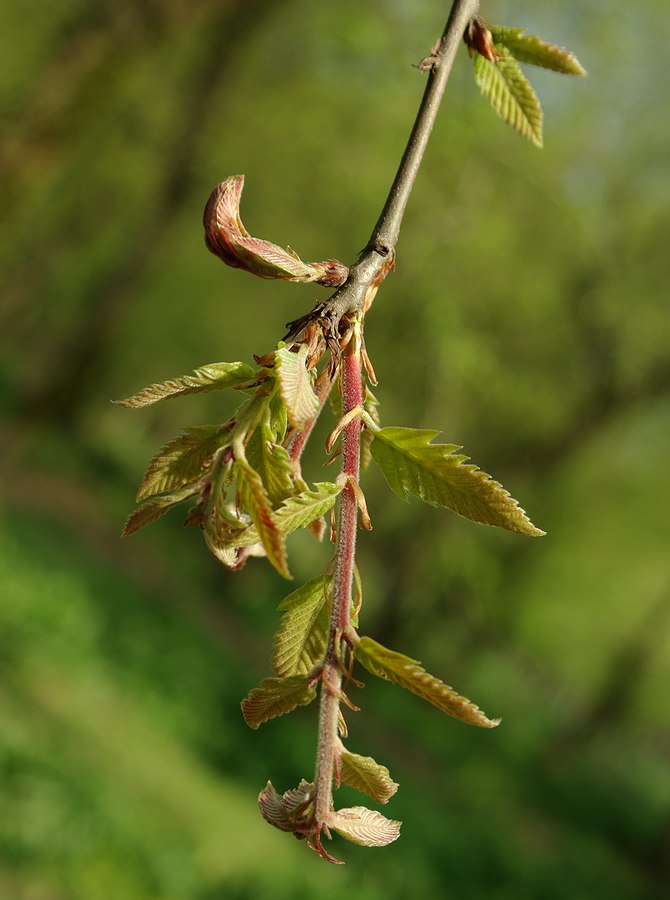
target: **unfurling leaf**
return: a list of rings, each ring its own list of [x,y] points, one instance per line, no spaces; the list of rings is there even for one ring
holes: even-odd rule
[[[285,678],[277,678],[273,677],[264,679],[258,687],[253,689],[241,704],[244,720],[251,728],[256,729],[266,721],[289,712],[298,706],[308,705],[316,695],[316,685],[309,684],[306,676],[296,675]]]
[[[371,447],[372,457],[381,470],[390,486],[399,497],[406,501],[408,492],[435,506],[447,507],[457,513],[478,523],[498,526],[510,531],[535,536],[545,534],[531,523],[525,512],[503,487],[475,465],[467,462],[468,457],[454,452],[460,449],[457,445],[430,443],[440,432],[429,430],[387,426],[377,433]]]
[[[322,659],[326,646],[329,624],[328,612],[325,600],[325,585],[324,578],[320,576],[310,581],[289,595],[280,603],[278,608],[285,611],[279,629],[275,635],[272,662],[276,674],[280,676],[303,675],[309,674],[317,663]]]
[[[524,29],[501,26],[489,26],[492,38],[496,45],[502,44],[505,50],[519,62],[531,64],[562,73],[580,76],[587,75],[586,71],[573,53],[561,47],[542,40],[537,36],[526,33]]]
[[[460,695],[439,679],[426,672],[418,661],[383,646],[369,637],[363,637],[354,648],[355,658],[372,674],[397,684],[409,690],[447,714],[464,722],[482,727],[491,728],[495,727],[500,723],[500,719],[490,719],[473,703]]]
[[[542,131],[543,116],[540,103],[532,87],[523,74],[516,60],[509,56],[502,56],[492,61],[477,53],[474,58],[475,79],[482,93],[489,101],[499,116],[538,147],[543,146]]]
[[[360,806],[333,811],[328,818],[328,827],[353,843],[369,847],[380,847],[388,845],[397,839],[400,833],[401,822],[386,819],[381,813]]]
[[[286,499],[282,505],[274,513],[273,517],[275,526],[281,534],[285,536],[300,528],[304,527],[314,520],[321,517],[333,507],[343,486],[327,482],[315,483],[313,490],[307,490]],[[235,546],[242,547],[247,547],[259,542],[259,533],[255,524],[239,532],[232,540]]]
[[[210,468],[214,460],[216,451],[229,441],[228,432],[218,426],[199,426],[184,429],[182,435],[165,445],[156,455],[151,462],[138,491],[137,500],[142,500],[155,494],[173,490],[196,481]]]
[[[280,394],[285,404],[291,425],[299,431],[303,431],[314,417],[319,409],[319,401],[312,387],[311,377],[306,367],[308,351],[304,343],[296,354],[285,347],[280,347],[275,354],[276,367],[278,376]]]
[[[160,518],[170,509],[197,493],[197,487],[190,486],[179,491],[149,500],[133,512],[128,518],[122,531],[122,536],[126,537],[134,534],[142,528]]]
[[[194,370],[192,374],[182,376],[165,382],[153,384],[127,399],[113,402],[128,408],[140,408],[148,406],[165,399],[238,386],[254,378],[256,372],[251,367],[241,362],[231,363],[211,363]]]
[[[259,795],[258,801],[261,812],[267,822],[280,830],[293,833],[300,837],[304,837],[306,830],[305,825],[308,821],[313,785],[303,779],[297,789],[288,791],[280,796],[270,781]]]
[[[336,260],[311,263],[304,263],[294,251],[284,249],[270,242],[252,237],[242,223],[239,213],[239,206],[244,183],[243,174],[229,177],[218,185],[210,195],[204,213],[205,242],[208,249],[229,266],[243,269],[260,277],[281,279],[298,282],[316,282],[329,286],[340,286],[348,276],[348,268]]]
[[[289,832],[293,832],[293,826],[287,810],[284,805],[282,798],[278,793],[270,781],[268,781],[267,785],[260,793],[258,799],[259,807],[264,819],[273,826],[283,831]]]
[[[291,578],[287,562],[285,540],[274,519],[271,505],[263,483],[257,472],[247,464],[238,461],[237,467],[238,479],[238,492],[242,506],[251,519],[256,530],[256,541],[251,541],[250,544],[260,540],[267,556],[268,560],[281,575],[286,578]]]
[[[285,448],[274,442],[270,435],[270,430],[266,425],[255,430],[246,449],[248,461],[259,474],[264,485],[273,508],[277,507],[288,497],[294,494],[296,490],[292,477],[292,467],[288,453]]]
[[[366,794],[379,803],[386,803],[396,792],[399,786],[391,778],[388,768],[379,764],[371,757],[366,757],[343,750],[340,755],[340,776],[341,782]]]

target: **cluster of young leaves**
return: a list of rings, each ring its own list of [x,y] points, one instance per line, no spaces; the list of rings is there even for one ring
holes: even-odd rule
[[[118,403],[134,410],[164,400],[191,394],[232,388],[250,395],[223,424],[189,427],[162,448],[151,461],[136,497],[144,503],[128,517],[122,535],[131,535],[185,501],[194,501],[185,524],[201,528],[210,551],[228,568],[240,569],[249,556],[265,555],[282,577],[290,578],[286,549],[286,535],[321,518],[331,509],[342,486],[327,481],[310,487],[302,480],[298,459],[291,459],[286,444],[314,418],[319,405],[305,361],[308,349],[303,346],[295,353],[282,345],[256,370],[242,362],[210,364],[197,369],[191,374],[153,385]]]
[[[317,374],[318,354],[311,356],[307,344],[297,342],[259,359],[257,369],[240,362],[208,364],[187,375],[151,386],[118,403],[134,409],[190,394],[227,389],[241,392],[245,399],[225,423],[187,428],[153,457],[138,492],[139,507],[127,520],[123,533],[129,536],[183,502],[192,501],[185,524],[199,526],[211,551],[228,569],[239,570],[250,556],[265,556],[281,575],[290,579],[285,538],[298,528],[308,527],[320,538],[326,527],[314,527],[332,509],[346,481],[341,478],[309,486],[302,480],[296,437],[309,431],[323,406],[333,378],[333,364]],[[363,467],[373,459],[394,491],[405,501],[410,494],[477,522],[533,536],[542,534],[506,490],[461,454],[457,445],[434,442],[438,432],[413,428],[380,426],[377,400],[367,387],[363,406],[355,411],[364,429],[361,450]],[[316,577],[284,598],[279,607],[283,614],[275,639],[272,660],[273,673],[252,690],[242,703],[243,720],[253,729],[314,699],[323,674],[329,637],[332,582],[329,566],[324,576]],[[258,804],[268,822],[303,839],[326,859],[337,862],[321,845],[320,831],[333,831],[358,844],[380,847],[398,838],[400,824],[362,806],[330,811],[327,821],[314,825],[315,786],[303,780],[297,789],[280,796],[270,782],[261,793]],[[402,686],[456,719],[488,729],[499,724],[438,678],[426,672],[417,661],[356,632],[362,596],[359,582],[351,610],[351,628],[347,635],[348,659],[340,659],[341,671],[350,679],[353,660],[374,675]],[[379,803],[386,803],[398,788],[385,765],[345,749],[346,726],[340,713],[340,735],[335,751],[335,779],[363,792]],[[368,515],[361,490],[360,494],[361,524]],[[330,403],[337,418],[342,415],[337,396]],[[343,425],[341,421],[332,434],[338,436]]]
[[[583,76],[588,74],[572,52],[527,33],[522,28],[488,25],[478,16],[473,19],[465,33],[464,39],[474,60],[475,81],[500,117],[537,146],[543,147],[543,114],[540,102],[532,86],[524,74],[519,63],[529,64],[565,74]]]

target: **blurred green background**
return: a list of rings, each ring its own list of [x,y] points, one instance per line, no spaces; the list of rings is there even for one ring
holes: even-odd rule
[[[177,512],[125,543],[118,536],[148,458],[183,426],[223,420],[231,410],[226,397],[205,394],[133,413],[108,402],[207,362],[249,358],[272,349],[287,323],[326,295],[321,288],[264,282],[225,267],[204,249],[199,217],[211,188],[230,173],[247,173],[241,214],[252,233],[296,248],[305,259],[354,259],[377,219],[426,79],[415,67],[442,28],[449,4],[428,0],[346,0],[322,5],[299,0],[5,0],[0,7],[0,324],[1,486],[0,531],[0,899],[5,900],[221,900],[249,898],[508,898],[512,900],[632,900],[670,897],[670,482],[667,476],[670,445],[670,211],[667,53],[670,20],[661,1],[597,4],[482,3],[485,18],[525,28],[574,50],[591,74],[583,80],[530,71],[546,112],[545,151],[524,142],[479,99],[464,49],[460,54],[401,235],[397,263],[367,319],[368,348],[377,370],[383,423],[440,428],[511,491],[549,536],[537,541],[478,527],[416,501],[402,505],[373,470],[364,482],[375,531],[360,538],[360,565],[365,585],[362,631],[417,658],[504,723],[492,733],[466,727],[390,685],[371,683],[354,697],[364,711],[349,717],[351,749],[385,762],[402,788],[383,812],[405,822],[400,841],[380,851],[333,844],[348,865],[332,868],[260,819],[255,798],[269,777],[283,791],[313,772],[316,706],[248,731],[238,702],[269,670],[270,641],[287,586],[262,560],[233,575],[219,565]],[[299,535],[292,544],[295,586],[321,571],[331,551]],[[307,473],[319,479],[319,445]],[[361,801],[342,790],[340,806]]]

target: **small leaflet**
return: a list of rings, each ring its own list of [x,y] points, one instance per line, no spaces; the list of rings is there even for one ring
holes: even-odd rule
[[[257,538],[262,544],[269,561],[280,574],[287,579],[291,577],[287,562],[285,540],[274,520],[273,513],[266,490],[260,477],[256,471],[247,464],[238,461],[236,468],[238,475],[238,491],[243,508],[249,515],[256,530]]]
[[[228,433],[217,426],[199,426],[184,429],[181,435],[164,445],[153,458],[145,474],[137,495],[137,500],[141,501],[155,494],[171,491],[197,480],[210,468],[215,458],[216,451],[229,441]]]
[[[517,28],[501,26],[489,26],[489,30],[496,45],[500,45],[520,63],[530,64],[552,70],[564,74],[579,76],[585,76],[587,72],[573,53],[557,45],[544,41],[532,34],[527,34],[523,28]]]
[[[340,755],[340,774],[341,782],[368,795],[377,802],[385,804],[397,792],[399,785],[391,779],[388,768],[378,763],[371,757],[366,757],[343,750]]]
[[[387,819],[381,813],[360,806],[349,808],[341,809],[332,813],[328,821],[328,827],[346,839],[358,845],[370,847],[383,847],[395,841],[400,835],[401,822]]]
[[[371,673],[401,686],[427,701],[445,713],[466,723],[488,728],[493,728],[500,724],[500,719],[490,719],[473,703],[459,694],[439,679],[425,671],[419,662],[405,655],[389,649],[368,637],[363,637],[354,649],[355,658]]]
[[[292,426],[299,431],[303,431],[317,414],[319,407],[319,401],[312,387],[312,378],[306,367],[308,350],[306,345],[301,345],[298,352],[293,352],[284,347],[280,347],[275,353],[276,368],[278,377],[280,394],[286,406],[289,420]]]
[[[197,393],[202,393],[220,389],[236,387],[253,379],[256,371],[248,365],[240,362],[230,363],[211,363],[195,369],[193,373],[160,383],[154,383],[131,397],[118,401],[113,401],[118,405],[135,409],[142,408],[166,399]]]
[[[439,431],[398,427],[386,427],[377,433],[371,447],[372,456],[392,489],[401,499],[407,501],[408,492],[432,505],[445,507],[477,523],[497,526],[513,532],[534,536],[544,535],[543,531],[535,527],[514,498],[497,482],[475,465],[468,462],[468,456],[456,453],[461,448],[452,444],[432,443]]]
[[[272,662],[273,668],[278,676],[305,675],[311,672],[314,667],[322,658],[325,651],[329,627],[328,611],[326,606],[323,575],[313,579],[289,595],[277,607],[284,612],[279,629],[275,635]]]
[[[542,128],[543,124],[543,114],[539,100],[534,90],[522,72],[518,63],[513,57],[501,55],[498,59],[490,61],[480,54],[475,54],[474,59],[475,79],[482,93],[489,101],[500,117],[514,128],[523,136],[539,147],[543,146]],[[495,49],[504,51],[504,46]]]
[[[286,499],[282,505],[275,511],[273,516],[275,525],[282,535],[287,535],[298,529],[306,526],[315,519],[320,518],[333,507],[339,494],[343,487],[330,482],[323,482],[314,484],[314,489],[305,491]],[[233,543],[239,547],[246,547],[259,542],[259,534],[255,525],[243,530],[233,538]]]
[[[133,535],[142,528],[152,523],[161,517],[172,508],[197,493],[197,487],[190,486],[179,491],[149,500],[133,512],[126,521],[122,531],[122,537],[127,537]]]
[[[247,725],[253,729],[257,729],[263,723],[273,718],[290,712],[297,707],[309,704],[316,695],[316,685],[310,685],[306,677],[301,675],[284,678],[271,677],[264,679],[258,687],[253,689],[241,705],[244,719]]]

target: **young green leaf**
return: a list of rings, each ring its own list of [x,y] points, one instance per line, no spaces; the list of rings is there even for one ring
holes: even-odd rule
[[[452,444],[430,443],[440,432],[429,430],[387,426],[377,433],[371,447],[372,456],[384,475],[389,485],[400,498],[406,501],[408,492],[435,506],[447,507],[460,515],[479,523],[493,525],[515,532],[533,536],[545,534],[531,523],[525,512],[503,487],[475,465],[467,462],[468,456],[455,454],[459,447]]]
[[[281,534],[285,536],[319,518],[333,507],[343,486],[329,482],[315,483],[313,490],[307,490],[286,499],[282,505],[273,514],[274,524]],[[259,532],[255,525],[244,529],[232,538],[230,542],[239,547],[247,547],[259,541]]]
[[[439,679],[427,673],[418,661],[383,646],[369,637],[363,637],[354,649],[355,658],[372,674],[397,684],[416,694],[449,715],[464,722],[482,727],[491,728],[495,727],[500,723],[500,719],[490,719],[473,703],[460,695]]]
[[[170,509],[197,493],[197,487],[190,486],[179,491],[174,492],[161,497],[154,498],[145,503],[133,512],[127,519],[122,531],[122,536],[126,537],[134,534],[142,528],[160,518]]]
[[[340,755],[340,781],[366,794],[379,803],[386,803],[398,791],[398,784],[391,779],[388,768],[379,764],[371,757],[366,757],[343,750]]]
[[[477,52],[474,56],[474,65],[475,79],[482,93],[489,101],[500,117],[537,146],[543,147],[542,130],[543,116],[539,99],[514,58],[504,55],[497,59],[490,61]],[[495,48],[504,52],[503,46]]]
[[[264,679],[258,687],[253,689],[241,704],[244,720],[249,727],[256,729],[266,721],[289,712],[297,707],[309,704],[316,695],[316,685],[308,683],[307,677],[302,675],[295,675],[287,678],[278,678],[272,677]]]
[[[286,578],[291,578],[287,562],[285,540],[274,519],[272,508],[266,490],[258,473],[245,462],[238,461],[236,468],[238,475],[238,492],[242,506],[251,519],[256,530],[256,540],[249,543],[260,540],[267,556],[268,560],[281,575]]]
[[[211,363],[196,369],[190,374],[160,383],[153,384],[127,399],[113,402],[128,408],[140,408],[148,406],[165,399],[238,386],[254,378],[255,370],[240,361],[231,363]]]
[[[292,478],[292,469],[290,459],[286,449],[273,441],[270,435],[270,429],[265,425],[255,430],[246,448],[247,458],[250,464],[259,474],[264,485],[273,508],[277,507],[288,497],[296,492],[296,487]]]
[[[387,819],[380,813],[360,806],[333,811],[328,818],[328,827],[346,839],[358,845],[370,847],[380,847],[388,845],[399,837],[400,833],[401,822]]]
[[[311,376],[306,367],[308,350],[306,345],[301,345],[297,353],[291,351],[284,347],[280,347],[275,353],[275,361],[278,377],[280,394],[286,406],[289,420],[292,426],[300,431],[304,430],[316,414],[319,408],[319,401],[313,389]]]
[[[186,427],[182,434],[161,448],[151,461],[137,495],[137,501],[143,500],[155,494],[173,490],[195,481],[208,471],[214,460],[216,451],[229,441],[228,432],[217,426]]]
[[[326,646],[329,624],[328,612],[325,601],[324,578],[320,576],[313,579],[289,595],[280,603],[278,608],[285,611],[279,629],[275,635],[272,662],[273,668],[278,676],[304,675],[310,673],[314,667],[323,657]]]
[[[586,76],[586,71],[573,53],[561,47],[542,40],[537,36],[526,33],[524,29],[501,26],[489,26],[489,30],[496,45],[502,45],[518,62],[531,64],[562,73],[580,76]]]

